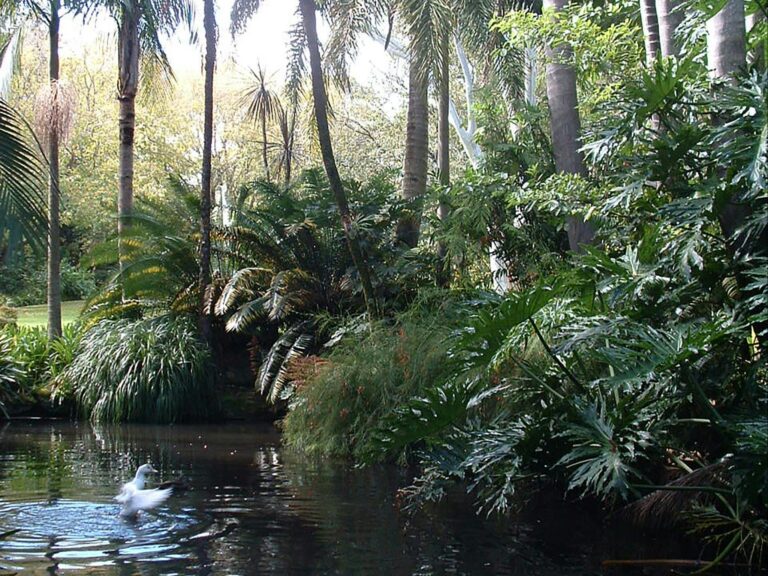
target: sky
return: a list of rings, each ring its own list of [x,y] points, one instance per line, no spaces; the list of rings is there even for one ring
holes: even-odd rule
[[[221,63],[231,59],[244,73],[260,64],[277,82],[282,82],[285,72],[288,31],[296,20],[295,12],[298,3],[294,0],[265,0],[244,33],[233,39],[229,31],[230,20],[229,16],[233,0],[217,0],[217,24],[219,28],[218,58]],[[61,51],[63,56],[74,55],[92,45],[116,35],[116,23],[107,16],[95,17],[86,24],[79,19],[68,16],[61,24]],[[203,46],[202,16],[203,12],[202,0],[192,0],[195,8],[200,46],[189,46],[187,34],[179,33],[164,43],[174,71],[180,76],[201,73]],[[376,79],[377,74],[388,70],[392,62],[381,46],[371,40],[362,42],[359,56],[352,68],[352,76],[366,86]],[[318,24],[320,40],[328,34],[327,26],[319,19]]]

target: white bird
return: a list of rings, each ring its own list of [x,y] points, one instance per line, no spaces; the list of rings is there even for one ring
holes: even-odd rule
[[[158,506],[164,502],[172,493],[172,488],[166,488],[144,489],[147,474],[158,472],[149,464],[145,464],[139,467],[133,480],[123,485],[120,493],[114,499],[122,505],[120,516],[130,518],[136,517],[139,512],[143,510],[147,510]]]

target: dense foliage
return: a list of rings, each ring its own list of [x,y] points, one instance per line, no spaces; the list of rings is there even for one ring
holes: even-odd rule
[[[102,422],[133,421],[168,423],[205,419],[216,415],[217,411],[213,387],[213,373],[209,352],[199,340],[193,325],[186,318],[165,316],[134,321],[126,320],[102,321],[89,330],[83,337],[75,358],[61,375],[59,386],[71,390],[83,412],[93,420]]]
[[[361,460],[377,449],[376,435],[384,422],[409,399],[420,395],[448,376],[448,367],[445,361],[445,344],[452,327],[445,317],[423,316],[411,311],[394,324],[384,323],[369,327],[358,320],[341,327],[325,346],[333,345],[329,354],[294,362],[289,370],[292,390],[289,412],[283,422],[286,443],[293,448],[320,455],[349,456]],[[398,459],[405,454],[391,452],[388,457]]]
[[[96,88],[104,72],[88,70],[81,79],[89,112],[66,153],[70,172],[64,179],[67,261],[62,276],[65,296],[89,298],[82,326],[49,343],[41,332],[15,328],[15,311],[0,307],[0,407],[29,402],[51,387],[93,420],[172,422],[205,419],[216,415],[214,372],[248,356],[254,386],[281,415],[285,442],[294,449],[368,463],[385,460],[413,464],[419,475],[398,501],[413,510],[459,486],[468,490],[482,513],[505,513],[542,485],[649,523],[679,524],[711,548],[713,564],[735,553],[748,563],[764,563],[767,534],[768,452],[768,113],[767,32],[763,2],[746,2],[746,15],[755,20],[732,69],[718,70],[726,27],[715,18],[741,2],[680,2],[677,26],[658,49],[634,1],[537,4],[445,1],[356,3],[327,1],[320,7],[332,26],[323,67],[312,66],[315,103],[301,92],[310,27],[300,23],[292,32],[287,91],[278,94],[261,68],[243,94],[221,93],[213,174],[214,216],[201,220],[198,126],[183,113],[181,103],[199,115],[200,101],[158,101],[141,121],[159,128],[138,139],[136,208],[121,216],[118,236],[108,226],[115,167],[103,159],[100,147],[115,144],[96,117],[108,95]],[[360,39],[386,20],[391,30],[383,42],[408,62],[408,123],[402,136],[404,109],[389,113],[390,95],[353,86],[347,68]],[[0,303],[16,305],[43,300],[42,261],[15,224],[0,229]],[[0,225],[36,199],[23,178],[13,197],[0,195]],[[21,136],[25,124],[8,108],[11,144],[35,167],[34,153]],[[232,30],[242,30],[260,2],[237,2]],[[427,122],[439,122],[437,161],[429,157]],[[0,150],[0,186],[19,170]],[[568,120],[554,113],[566,96],[575,100]],[[210,235],[210,270],[204,269],[201,246]],[[449,118],[462,145],[445,141]],[[430,112],[426,81],[441,104]],[[301,0],[302,15],[313,15],[317,3]],[[455,110],[460,88],[468,109]],[[32,107],[23,95],[18,109]]]

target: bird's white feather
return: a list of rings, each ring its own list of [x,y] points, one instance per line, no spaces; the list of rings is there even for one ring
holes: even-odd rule
[[[120,515],[124,517],[133,517],[140,511],[154,508],[158,506],[168,499],[172,492],[172,488],[158,489],[143,489],[145,484],[146,474],[155,471],[150,465],[143,465],[138,469],[135,479],[123,485],[120,493],[114,499],[122,505]]]

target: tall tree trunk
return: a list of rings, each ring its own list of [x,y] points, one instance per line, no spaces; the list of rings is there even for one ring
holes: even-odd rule
[[[118,33],[118,89],[119,111],[119,181],[118,204],[118,232],[120,265],[122,270],[125,256],[122,238],[127,225],[125,218],[133,212],[134,137],[135,127],[135,101],[138,89],[139,71],[139,33],[140,5],[137,0],[132,0],[122,4],[122,10]]]
[[[550,110],[552,142],[556,168],[558,172],[582,175],[586,174],[583,157],[580,151],[580,137],[581,127],[578,106],[575,71],[572,66],[566,63],[572,52],[570,47],[565,45],[547,47],[547,55],[549,60],[546,71],[546,80],[547,96]],[[570,250],[580,253],[582,245],[591,244],[594,238],[594,231],[591,225],[578,217],[570,217],[568,221],[568,236]],[[568,4],[568,0],[544,0],[544,9],[560,11]]]
[[[267,128],[267,119],[266,113],[261,116],[262,140],[263,138],[262,147],[262,152],[265,177],[267,181],[270,181],[270,176],[268,158]]]
[[[659,37],[661,53],[662,57],[667,57],[678,56],[680,47],[675,37],[676,31],[683,19],[684,15],[680,7],[680,0],[655,0],[658,23]]]
[[[646,64],[650,69],[656,60],[661,49],[659,31],[659,23],[656,10],[655,0],[640,0],[640,11],[646,54]]]
[[[746,63],[746,32],[744,4],[743,0],[728,0],[724,7],[707,22],[707,44],[708,66],[712,80],[722,80],[734,82],[736,74]],[[725,237],[732,249],[737,250],[735,243],[738,230],[750,214],[749,206],[729,200],[723,204],[718,217]]]
[[[293,104],[288,129],[288,136],[286,149],[284,153],[285,171],[284,183],[286,187],[290,184],[292,175],[292,170],[293,150],[295,138],[296,108]]]
[[[409,88],[404,166],[403,169],[402,196],[405,201],[413,201],[423,196],[426,191],[428,164],[428,83],[426,75],[418,70],[412,58],[409,68]],[[399,241],[410,247],[415,247],[418,241],[420,224],[420,211],[410,211],[407,215],[401,218],[397,226],[397,237]]]
[[[216,26],[214,0],[204,0],[204,25],[206,46],[205,63],[203,152],[201,178],[201,232],[199,277],[200,311],[199,321],[201,334],[206,341],[210,343],[211,337],[211,326],[210,305],[207,294],[211,279],[210,263],[211,255],[211,183],[212,161],[213,123],[213,113],[214,103],[213,94],[216,53]]]
[[[438,79],[438,96],[439,100],[438,107],[438,141],[437,154],[439,178],[439,182],[443,191],[438,204],[437,215],[440,221],[444,221],[449,216],[449,207],[443,196],[450,184],[450,139],[449,106],[450,97],[449,82],[449,38],[447,34],[441,39],[442,63]],[[439,242],[437,250],[438,261],[437,282],[439,286],[447,287],[450,282],[450,265],[447,255],[447,248],[444,242]]]
[[[50,179],[48,201],[48,222],[47,303],[48,327],[48,336],[51,340],[62,335],[60,272],[60,199],[59,148],[58,117],[59,119],[58,84],[60,73],[59,52],[60,0],[51,0],[50,5],[49,36],[50,52],[49,73],[54,109],[51,114],[52,121],[49,134],[49,147]]]
[[[739,69],[745,66],[746,60],[746,33],[744,0],[728,0],[720,11],[707,21],[707,48],[708,64],[711,79],[728,79],[732,80]]]
[[[370,317],[378,316],[378,308],[367,263],[364,259],[353,227],[348,202],[335,160],[330,133],[327,112],[327,99],[321,63],[321,59],[316,27],[315,0],[300,0],[299,5],[301,13],[309,52],[314,106],[318,135],[324,166],[338,209],[345,236],[353,263],[360,277],[366,306]]]

